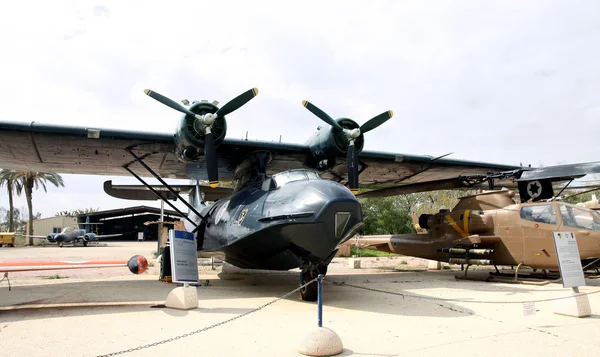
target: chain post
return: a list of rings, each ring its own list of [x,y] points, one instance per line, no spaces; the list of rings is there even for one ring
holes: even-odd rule
[[[319,273],[318,278],[318,327],[322,327],[322,316],[323,288],[323,275]]]
[[[184,338],[209,330],[223,325],[258,311],[281,300],[286,298],[292,294],[313,283],[317,282],[318,278],[314,278],[314,279],[279,297],[254,309],[226,320],[220,322],[194,331],[160,341],[133,348],[98,356],[96,357],[103,357],[114,356],[132,352],[153,347],[178,340]]]

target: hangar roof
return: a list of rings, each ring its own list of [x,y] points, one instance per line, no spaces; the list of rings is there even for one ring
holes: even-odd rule
[[[115,217],[136,214],[150,213],[153,214],[160,214],[160,208],[153,207],[147,206],[133,206],[135,207],[121,208],[101,211],[89,213],[81,214],[76,217],[83,219],[89,216],[91,218],[99,219]],[[175,211],[164,209],[164,215],[168,216],[172,216],[181,217],[181,215]]]

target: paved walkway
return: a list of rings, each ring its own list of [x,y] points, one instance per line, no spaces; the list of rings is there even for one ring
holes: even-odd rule
[[[600,345],[600,294],[589,295],[593,316],[580,319],[552,314],[553,302],[536,303],[536,315],[523,316],[523,304],[450,302],[405,297],[332,284],[341,282],[399,293],[448,299],[499,301],[535,300],[565,296],[570,292],[559,284],[537,286],[461,281],[454,279],[455,271],[415,271],[400,262],[405,258],[364,258],[365,269],[354,270],[347,268],[343,259],[339,259],[331,266],[325,287],[324,325],[338,332],[344,344],[344,356],[590,356],[597,356]],[[75,274],[63,279],[46,279],[42,276],[13,276],[13,291],[9,292],[4,283],[0,287],[0,356],[94,356],[141,346],[201,329],[250,311],[294,289],[298,281],[297,272],[270,274],[227,274],[203,265],[198,293],[200,308],[188,312],[155,307],[163,302],[174,285],[158,282],[154,271],[140,276],[121,274],[97,276]],[[206,356],[301,356],[295,350],[303,333],[317,323],[316,304],[298,300],[298,293],[263,309],[218,327],[171,342],[126,354],[126,356],[187,356],[191,354]],[[600,291],[600,283],[588,279],[588,286],[580,288],[582,292]],[[123,254],[131,254],[131,248],[120,247]]]

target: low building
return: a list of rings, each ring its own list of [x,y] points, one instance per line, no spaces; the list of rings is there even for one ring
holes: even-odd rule
[[[50,233],[58,233],[62,231],[64,227],[70,227],[77,228],[77,217],[67,216],[54,216],[56,217],[51,217],[33,220],[33,235],[46,235]]]
[[[122,208],[95,212],[78,215],[77,220],[81,229],[85,229],[96,234],[123,234],[123,237],[111,238],[117,240],[138,240],[138,233],[142,233],[144,240],[157,240],[158,236],[158,225],[144,225],[145,222],[158,221],[160,218],[160,208],[145,206],[134,206],[136,207]],[[165,209],[163,216],[165,221],[176,221],[184,219],[180,214],[175,211]],[[86,226],[86,222],[93,223],[100,223]]]
[[[123,234],[123,237],[111,238],[117,240],[138,240],[138,233],[142,233],[145,240],[157,240],[158,234],[158,225],[144,225],[145,222],[156,221],[160,220],[160,208],[145,206],[134,206],[136,207],[123,208],[93,212],[79,215],[75,217],[71,216],[59,216],[37,219],[33,221],[33,235],[47,235],[51,233],[59,233],[66,227],[72,227],[75,229],[86,229],[86,231],[98,234]],[[164,221],[176,221],[184,219],[176,211],[168,210],[164,210]],[[86,220],[90,223],[97,223],[86,226]]]

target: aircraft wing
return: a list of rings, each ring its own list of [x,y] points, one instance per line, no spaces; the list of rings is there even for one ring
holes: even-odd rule
[[[94,239],[95,238],[101,239],[104,238],[109,238],[123,236],[123,234],[108,234],[106,235],[95,235]]]
[[[71,269],[94,268],[123,267],[129,267],[133,274],[140,274],[144,272],[147,267],[147,261],[145,257],[137,255],[127,260],[38,260],[26,260],[0,261],[0,272],[4,273],[30,271],[57,270]]]
[[[46,238],[47,236],[48,235],[42,236],[36,235],[32,235],[18,234],[19,237],[32,238]]]
[[[119,176],[129,176],[126,166],[139,176],[146,177],[151,176],[126,149],[130,149],[161,177],[169,178],[207,180],[206,165],[202,156],[198,162],[186,164],[178,160],[175,153],[176,147],[172,133],[159,133],[53,125],[37,123],[4,122],[0,122],[0,167],[11,169],[21,169],[69,174],[93,174]],[[518,166],[475,162],[387,152],[362,151],[358,156],[360,187],[376,187],[399,183],[413,183],[444,179],[465,175],[483,174],[514,169]],[[233,181],[233,173],[238,164],[250,153],[259,150],[268,150],[272,155],[272,159],[267,168],[268,175],[294,168],[302,168],[311,154],[309,145],[233,139],[226,139],[217,148],[219,179],[223,181]],[[346,155],[336,157],[335,165],[320,174],[324,178],[347,183]]]
[[[123,236],[123,234],[108,234],[106,235],[94,235],[93,239],[98,239],[109,238]],[[84,236],[80,236],[77,238],[82,239],[84,238]]]

